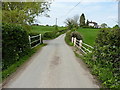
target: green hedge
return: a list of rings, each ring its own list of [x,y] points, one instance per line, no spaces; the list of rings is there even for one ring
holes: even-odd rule
[[[48,32],[44,33],[43,38],[43,39],[47,40],[45,39],[53,39],[61,35],[61,34],[65,34],[63,33],[67,32],[66,28],[65,30],[61,30],[50,32]]]
[[[97,60],[98,60],[102,63],[106,65],[106,64],[111,63],[112,63],[112,67],[117,69],[117,71],[120,67],[119,64],[120,66],[119,60],[120,62],[120,29],[104,29],[99,32],[101,33],[99,33],[97,38],[96,41],[95,53],[94,53],[97,58]]]
[[[70,46],[73,46],[73,43],[71,41],[71,32],[73,31],[68,31],[66,34],[65,38],[65,42]]]
[[[73,46],[73,43],[71,41],[72,37],[76,37],[78,40],[82,40],[83,39],[80,33],[74,30],[74,29],[72,30],[71,30],[66,33],[65,40],[68,45]]]
[[[120,29],[104,29],[100,31],[96,40],[96,46],[94,52],[95,50],[94,54],[96,58],[97,62],[99,62],[102,66],[102,67],[110,69],[107,71],[106,69],[106,74],[108,74],[109,73],[108,77],[109,76],[110,77],[103,79],[105,80],[102,80],[104,84],[108,87],[112,88],[119,87],[120,89]],[[111,72],[111,75],[110,73],[108,72]]]
[[[4,22],[2,25],[2,66],[3,64],[2,68],[3,70],[6,69],[11,65],[20,59],[20,57],[24,56],[24,55],[28,54],[28,53],[30,49],[29,41],[27,32],[19,25],[5,24]]]
[[[82,40],[83,39],[79,32],[75,31],[71,33],[71,37],[76,37],[77,40]]]
[[[88,64],[91,69],[92,67],[92,73],[96,75],[97,75],[103,86],[107,88],[120,88],[120,29],[105,29],[101,30],[97,37],[95,46],[93,51],[94,52],[90,54],[85,56],[84,59],[87,64]]]

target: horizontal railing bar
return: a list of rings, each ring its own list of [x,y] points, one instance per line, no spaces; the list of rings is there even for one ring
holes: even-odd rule
[[[39,45],[41,43],[39,43],[34,46],[30,48],[33,48]]]
[[[85,43],[81,43],[83,44],[93,49],[95,49],[93,47]]]
[[[38,35],[34,36],[29,37],[31,38],[39,37],[41,35]]]
[[[76,44],[79,44],[79,42],[76,42]]]
[[[87,54],[81,47],[80,50],[82,50],[83,53]]]
[[[83,48],[89,52],[92,52],[83,46],[81,47]]]
[[[77,40],[77,39],[75,40],[79,42],[81,40]]]
[[[31,44],[36,42],[41,40],[36,40],[32,42],[31,43]]]
[[[79,47],[80,51],[81,49],[83,53],[87,54],[83,49],[76,45],[78,49]]]

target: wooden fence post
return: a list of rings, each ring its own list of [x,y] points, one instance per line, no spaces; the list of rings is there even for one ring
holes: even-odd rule
[[[76,44],[76,36],[74,39],[74,47]]]

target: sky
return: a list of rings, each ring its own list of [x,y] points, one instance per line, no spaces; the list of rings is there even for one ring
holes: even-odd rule
[[[75,16],[75,15],[79,15],[79,16],[83,13],[85,14],[86,20],[97,22],[100,26],[102,23],[106,23],[109,27],[112,27],[116,25],[117,24],[118,16],[118,4],[117,0],[54,0],[51,5],[50,10],[47,14],[51,16],[49,18],[44,16],[42,16],[36,17],[37,21],[36,23],[39,23],[41,25],[55,25],[55,21],[57,17],[58,19],[57,25],[58,24],[60,26],[65,26],[65,23],[64,23],[67,18],[71,18]],[[75,5],[79,3],[80,1],[80,4],[76,7],[73,9],[72,9]]]

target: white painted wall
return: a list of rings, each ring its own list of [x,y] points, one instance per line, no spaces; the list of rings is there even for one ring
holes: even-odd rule
[[[89,26],[94,26],[94,24],[93,23],[89,23]]]

